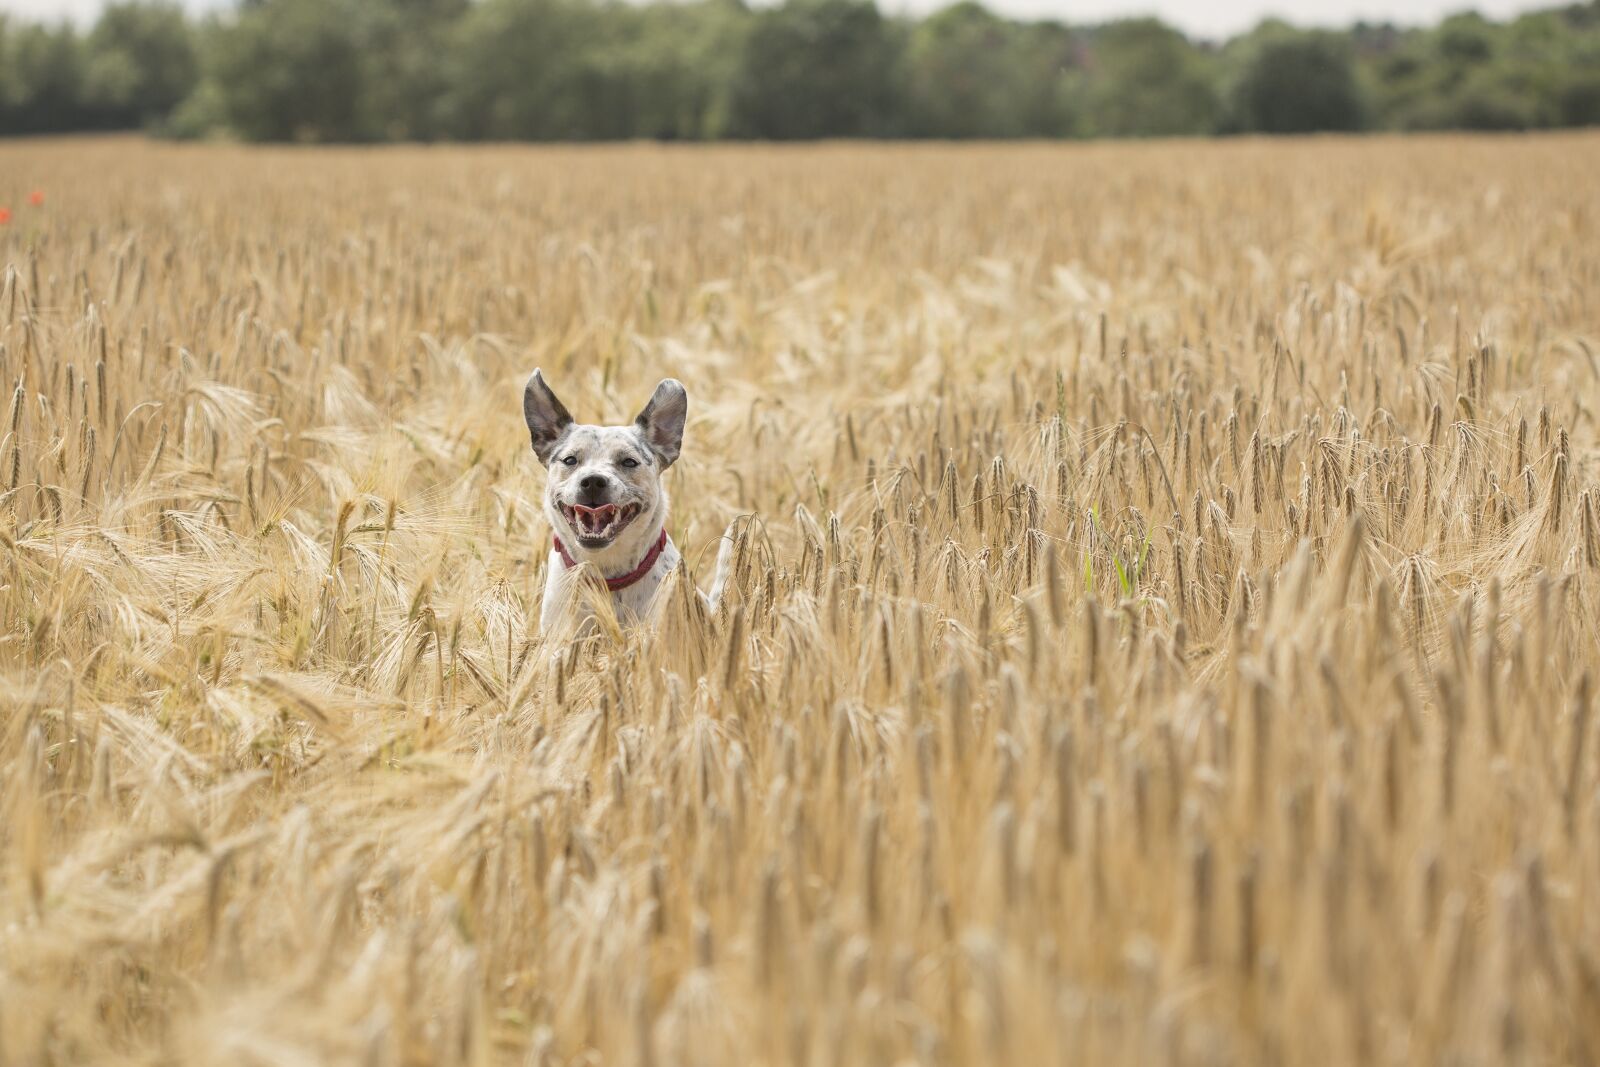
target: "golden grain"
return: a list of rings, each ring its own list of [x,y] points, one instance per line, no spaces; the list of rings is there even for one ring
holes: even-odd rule
[[[0,144],[0,177],[51,190],[50,206],[0,229],[0,386],[9,391],[0,480],[0,1055],[25,1063],[1094,1063],[1591,1062],[1600,1057],[1599,766],[1591,734],[1600,645],[1599,220],[1590,202],[1600,137],[1568,136],[998,147],[251,149],[94,140]],[[548,544],[516,389],[538,364],[582,416],[619,421],[669,372],[692,394],[688,449],[667,477],[686,566],[665,584],[652,626],[624,631],[610,618],[581,642],[536,632]],[[726,604],[711,615],[692,591],[739,514]]]

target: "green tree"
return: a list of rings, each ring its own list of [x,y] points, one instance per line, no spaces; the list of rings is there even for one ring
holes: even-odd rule
[[[1571,77],[1561,89],[1558,101],[1561,124],[1569,126],[1581,126],[1600,125],[1600,73],[1582,73]]]
[[[1447,17],[1434,33],[1436,51],[1445,63],[1460,69],[1488,62],[1494,54],[1494,29],[1480,14],[1469,12]]]
[[[1412,52],[1413,61],[1402,93],[1393,93],[1385,110],[1388,123],[1404,129],[1458,129],[1515,130],[1555,122],[1557,85],[1547,83],[1547,70],[1560,46],[1552,27],[1525,20],[1515,34],[1472,13],[1449,17],[1437,27],[1420,35]]]
[[[440,56],[441,44],[470,7],[469,0],[363,0],[353,27],[363,55],[359,110],[361,124],[371,136],[385,140],[433,140],[449,133],[442,101],[448,82]]]
[[[1116,136],[1159,136],[1207,134],[1216,130],[1220,109],[1214,76],[1206,57],[1177,31],[1155,19],[1136,19],[1110,23],[1092,36],[1087,106],[1091,133]]]
[[[217,31],[209,53],[208,79],[218,93],[222,112],[231,129],[248,140],[321,142],[361,140],[371,132],[363,123],[364,52],[358,34],[360,0],[259,0],[242,8],[236,21]]]
[[[1016,135],[1016,116],[1010,109],[1012,23],[998,18],[972,0],[965,0],[921,20],[911,32],[905,59],[908,123],[914,135],[956,138]]]
[[[1045,21],[1022,25],[1013,43],[1016,70],[1019,74],[1013,95],[1014,106],[1022,115],[1021,123],[1023,135],[1031,137],[1057,137],[1078,135],[1082,122],[1082,107],[1078,91],[1080,81],[1083,49],[1078,35],[1060,23]]]
[[[611,12],[578,0],[485,0],[471,9],[459,26],[449,55],[447,111],[453,136],[472,139],[586,139],[626,135],[615,109],[618,86],[595,56],[607,46],[612,32]]]
[[[1048,23],[1028,26],[1001,19],[971,0],[964,0],[919,22],[912,31],[905,55],[907,127],[912,135],[951,138],[1042,136],[1070,132],[1065,73],[1072,60],[1070,36],[1064,27]]]
[[[0,34],[0,135],[53,132],[92,128],[96,117],[84,106],[84,58],[81,40],[67,23],[54,27],[24,24],[16,27],[8,24]]]
[[[1252,46],[1229,96],[1230,127],[1248,132],[1294,133],[1358,130],[1364,126],[1366,110],[1347,40],[1333,33],[1271,33]]]
[[[720,136],[728,128],[731,89],[750,16],[736,0],[703,0],[693,3],[619,8],[620,26],[597,59],[614,77],[627,83],[626,102],[631,135],[662,139],[698,139]]]
[[[176,4],[131,2],[107,6],[88,37],[84,91],[87,104],[99,112],[102,122],[118,128],[150,125],[163,119],[194,90],[200,73],[191,26]]]
[[[1474,14],[1452,16],[1429,30],[1359,22],[1346,33],[1306,33],[1272,21],[1218,49],[1190,41],[1158,20],[1137,19],[1084,28],[1010,20],[964,0],[922,19],[885,18],[871,0],[785,0],[781,6],[752,8],[741,0],[249,0],[195,23],[183,15],[180,0],[114,0],[86,37],[65,24],[47,26],[0,18],[0,134],[143,126],[184,137],[228,133],[248,140],[303,141],[914,136],[934,137],[1151,136],[1250,130],[1273,133],[1374,127],[1511,129],[1600,123],[1600,0],[1531,12],[1500,24]]]
[[[900,46],[876,6],[863,0],[789,0],[780,7],[766,10],[755,16],[732,87],[732,132],[740,136],[770,139],[796,139],[891,135],[900,129],[894,81]]]

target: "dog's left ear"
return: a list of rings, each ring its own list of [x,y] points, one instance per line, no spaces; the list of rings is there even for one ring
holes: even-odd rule
[[[683,385],[675,379],[667,378],[659,383],[649,402],[636,418],[635,423],[644,439],[660,460],[663,469],[670,466],[679,455],[685,426],[687,411],[687,394]]]
[[[523,402],[525,419],[530,435],[533,451],[540,462],[548,467],[554,450],[573,423],[572,416],[543,379],[541,370],[536,369],[529,378],[525,386]]]

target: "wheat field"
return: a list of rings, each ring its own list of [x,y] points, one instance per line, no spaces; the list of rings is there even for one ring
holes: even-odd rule
[[[1595,1064],[1600,1061],[1600,765],[1593,711],[1600,658],[1600,135],[992,147],[250,149],[99,139],[0,143],[0,367],[8,396],[0,469],[0,1064],[211,1065]],[[691,393],[686,452],[667,477],[686,563],[647,626],[554,645],[536,632],[549,534],[520,407],[521,380],[538,365],[582,421],[626,421],[669,373]],[[713,615],[700,605],[719,533],[738,518],[733,591]]]

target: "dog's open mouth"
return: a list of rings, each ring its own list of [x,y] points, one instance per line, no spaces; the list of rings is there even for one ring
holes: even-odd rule
[[[592,547],[608,544],[618,536],[641,511],[641,504],[632,503],[621,506],[614,504],[605,504],[595,507],[564,503],[560,505],[563,516],[573,530],[581,544]]]

